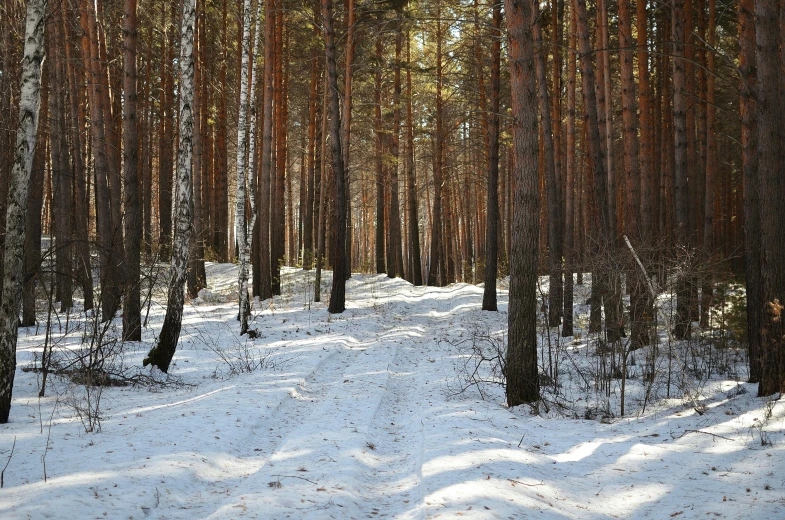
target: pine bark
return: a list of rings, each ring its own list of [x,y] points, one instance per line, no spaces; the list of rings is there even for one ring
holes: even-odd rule
[[[785,264],[782,260],[782,253],[785,249],[785,236],[782,232],[781,224],[785,219],[785,208],[781,199],[785,189],[785,180],[782,173],[784,163],[782,122],[785,115],[782,99],[785,83],[778,51],[783,41],[780,4],[779,0],[756,0],[757,82],[757,139],[760,219],[761,267],[761,297],[757,311],[761,313],[761,374],[757,396],[767,396],[785,390],[785,333],[782,312],[785,301]]]
[[[539,5],[533,2],[532,23],[533,36],[535,43],[535,54],[539,104],[541,117],[545,171],[546,192],[548,209],[549,286],[548,313],[548,323],[551,328],[560,325],[563,303],[563,284],[562,273],[563,241],[560,228],[561,214],[559,187],[555,165],[555,159],[556,151],[554,145],[550,103],[548,91],[546,61],[546,50],[543,44],[542,30],[539,18]]]
[[[407,91],[406,95],[407,115],[407,137],[406,158],[407,186],[408,230],[411,283],[418,286],[423,284],[420,243],[417,190],[415,162],[414,133],[414,125],[412,105],[412,88],[411,67],[407,67],[406,76]],[[407,63],[411,62],[410,35],[407,30]]]
[[[567,113],[565,129],[566,135],[565,198],[565,244],[564,248],[565,266],[565,276],[562,329],[562,337],[571,337],[574,333],[573,309],[574,295],[573,273],[576,268],[580,269],[575,238],[576,190],[576,178],[578,174],[576,160],[575,124],[576,118],[576,89],[577,67],[575,52],[576,44],[576,33],[575,10],[570,8],[569,50],[567,54]],[[580,197],[579,190],[576,197]]]
[[[336,240],[332,245],[338,253],[334,255],[332,288],[328,310],[331,314],[342,313],[345,309],[345,275],[345,260],[344,256],[346,237],[346,200],[345,177],[341,137],[341,115],[339,107],[337,73],[335,50],[335,38],[333,24],[333,0],[321,0],[327,74],[327,95],[330,118],[330,143],[334,181],[334,195],[335,199],[334,224]]]
[[[485,248],[485,271],[482,310],[497,311],[496,281],[498,276],[499,232],[500,220],[498,186],[499,178],[499,123],[500,89],[501,43],[502,36],[501,31],[502,18],[501,3],[493,1],[492,16],[493,39],[491,45],[491,73],[490,96],[490,112],[487,117],[488,161],[488,171]]]
[[[510,262],[510,288],[508,317],[509,339],[505,366],[507,403],[510,407],[539,400],[539,381],[537,363],[536,315],[537,251],[539,236],[538,143],[537,106],[534,44],[530,27],[532,16],[532,0],[505,0],[505,7],[509,42],[510,72],[513,125],[513,145],[515,188],[514,193],[515,203]]]
[[[687,177],[688,173],[687,103],[686,96],[685,44],[684,7],[683,2],[673,2],[671,15],[672,23],[673,53],[672,65],[673,69],[673,125],[674,151],[673,193],[676,246],[689,247],[689,207]],[[688,280],[682,274],[677,281],[677,308],[674,335],[677,340],[685,339],[690,336],[690,289]]]
[[[740,83],[740,112],[742,127],[742,156],[745,232],[745,273],[748,346],[748,356],[750,367],[749,382],[755,383],[760,381],[761,371],[760,359],[761,337],[761,317],[760,306],[762,301],[761,286],[761,220],[759,202],[759,184],[757,168],[757,111],[755,102],[756,94],[756,59],[755,0],[741,0],[739,4],[739,33],[740,45],[739,68],[741,72]]]
[[[140,207],[138,167],[137,85],[136,47],[137,31],[137,0],[125,0],[124,4],[125,18],[123,30],[124,41],[123,126],[123,162],[125,209],[124,227],[125,249],[125,290],[123,314],[123,338],[127,341],[141,341],[141,310],[140,291],[142,223]]]

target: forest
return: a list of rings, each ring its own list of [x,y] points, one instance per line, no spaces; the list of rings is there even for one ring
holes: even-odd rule
[[[203,518],[517,517],[537,509],[549,518],[672,517],[684,514],[773,519],[785,504],[785,487],[775,476],[785,470],[785,327],[781,318],[785,296],[785,129],[785,6],[778,0],[103,0],[2,0],[0,21],[0,467],[0,517],[21,518],[73,514]],[[87,468],[80,449],[97,454]]]

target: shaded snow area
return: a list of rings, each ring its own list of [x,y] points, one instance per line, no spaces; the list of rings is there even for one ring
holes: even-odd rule
[[[481,312],[482,288],[461,283],[444,288],[418,287],[380,275],[354,275],[347,283],[347,311],[330,317],[324,303],[311,303],[313,273],[285,269],[282,297],[254,303],[252,328],[258,331],[256,339],[237,337],[236,265],[208,264],[209,289],[186,305],[182,335],[169,378],[147,369],[139,373],[165,381],[166,385],[93,388],[90,403],[99,398],[100,431],[85,433],[89,410],[85,387],[63,376],[50,375],[45,398],[37,398],[42,374],[28,370],[46,340],[43,326],[21,330],[11,423],[0,426],[0,469],[14,448],[0,492],[0,518],[225,519],[235,518],[350,519],[373,518],[541,518],[545,519],[612,518],[785,518],[785,403],[755,397],[756,385],[745,384],[739,352],[716,353],[712,365],[725,368],[693,385],[676,375],[648,390],[641,375],[646,352],[634,352],[627,382],[627,416],[619,417],[620,380],[615,378],[603,389],[589,375],[600,359],[578,335],[555,346],[541,333],[543,372],[558,362],[559,375],[542,378],[546,399],[536,411],[529,407],[505,408],[503,389],[492,383],[466,387],[472,352],[505,342],[507,291],[500,289],[500,312]],[[142,344],[112,345],[115,365],[136,370],[161,327],[164,311],[161,295],[152,306]],[[52,316],[55,357],[90,342],[89,323],[83,315]],[[578,287],[578,325],[585,324],[586,287]],[[706,367],[685,353],[674,352],[670,363]],[[477,375],[492,380],[493,368],[481,363]],[[321,293],[329,297],[329,272]]]

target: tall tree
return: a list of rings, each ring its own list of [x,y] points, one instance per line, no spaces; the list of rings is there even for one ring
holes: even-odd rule
[[[756,148],[757,130],[756,123],[757,115],[755,103],[756,91],[756,63],[755,4],[754,0],[742,0],[739,4],[739,35],[740,45],[739,68],[741,73],[740,82],[740,112],[742,128],[742,157],[745,229],[745,273],[748,346],[748,355],[750,366],[749,382],[760,382],[761,368],[760,362],[761,328],[760,302],[762,302],[761,287],[761,264],[759,188]]]
[[[442,186],[444,150],[443,107],[443,32],[441,14],[441,0],[436,0],[436,88],[435,111],[434,162],[433,175],[434,193],[431,226],[430,263],[428,274],[428,285],[433,286],[445,283],[446,277],[444,251],[442,245]]]
[[[346,200],[345,179],[341,138],[341,118],[338,95],[337,71],[335,51],[335,38],[333,24],[333,0],[321,0],[321,8],[322,12],[327,74],[327,95],[330,118],[330,143],[334,181],[335,218],[334,225],[336,240],[332,247],[338,252],[334,255],[332,288],[328,309],[329,313],[342,313],[345,309],[345,260],[344,256],[346,236]]]
[[[510,288],[508,317],[509,339],[505,365],[507,381],[506,391],[507,405],[514,406],[539,400],[539,382],[537,362],[536,316],[537,312],[536,286],[537,280],[537,247],[539,240],[539,199],[537,103],[534,46],[530,25],[532,20],[533,0],[505,0],[505,7],[509,43],[511,94],[512,104],[514,171],[515,180],[513,226],[510,262]]]
[[[24,241],[29,183],[36,146],[41,96],[41,70],[44,57],[44,23],[48,0],[26,0],[25,32],[16,144],[7,202],[5,238],[6,250],[3,267],[3,291],[0,300],[0,424],[8,423],[16,365],[16,349],[24,272]]]
[[[687,103],[685,60],[685,13],[684,3],[673,1],[671,14],[673,47],[673,123],[674,155],[675,159],[673,176],[675,233],[677,246],[689,247],[689,233],[688,166]],[[674,334],[676,339],[687,339],[690,334],[690,291],[689,282],[685,276],[680,276],[677,282],[677,308]]]
[[[545,172],[546,191],[548,212],[549,285],[548,322],[550,327],[559,326],[563,308],[563,287],[562,274],[563,240],[561,234],[561,212],[559,190],[559,183],[556,171],[555,160],[557,152],[554,145],[554,136],[551,121],[551,108],[548,91],[546,61],[546,49],[543,43],[542,31],[539,13],[539,4],[534,2],[532,12],[532,23],[533,37],[538,47],[535,50],[536,70],[538,86],[538,95],[541,118]]]
[[[403,17],[399,10],[395,28],[395,52],[393,94],[393,125],[391,137],[391,154],[389,184],[390,182],[390,200],[389,215],[390,231],[389,236],[390,240],[389,253],[391,261],[387,267],[387,273],[389,277],[403,276],[402,237],[399,203],[399,179],[398,172],[400,163],[399,159],[401,114],[401,62],[403,33],[402,29]]]
[[[195,0],[183,0],[179,65],[180,69],[179,140],[176,195],[177,204],[169,285],[167,310],[161,332],[157,343],[144,360],[144,365],[152,364],[164,372],[168,371],[178,343],[181,329],[184,298],[184,288],[186,280],[193,210],[192,189],[193,119],[194,73]]]
[[[619,0],[619,39],[621,68],[622,100],[622,116],[623,126],[625,183],[624,230],[627,235],[638,242],[640,235],[639,229],[641,200],[637,108],[634,73],[634,42],[632,36],[632,13],[630,0]],[[631,345],[633,349],[638,348],[648,342],[648,336],[644,321],[646,309],[646,286],[636,261],[630,261],[627,271],[627,281],[630,293],[630,313]]]
[[[565,194],[565,228],[564,232],[565,240],[564,252],[565,260],[565,279],[563,309],[562,337],[571,337],[574,333],[573,307],[574,297],[573,272],[576,266],[578,257],[575,238],[575,229],[576,201],[580,196],[580,192],[576,189],[578,173],[576,162],[576,145],[575,134],[576,112],[576,88],[577,66],[575,53],[576,43],[576,31],[575,10],[570,8],[569,36],[569,51],[567,55],[567,101],[565,130],[566,134]]]
[[[407,185],[408,230],[410,265],[410,281],[415,285],[422,285],[423,281],[422,275],[418,209],[416,173],[415,169],[414,128],[414,123],[412,105],[412,83],[411,66],[406,67],[406,81],[407,89],[406,94],[407,116],[406,128],[407,134],[406,159]],[[410,34],[407,29],[407,64],[411,64]]]
[[[779,50],[783,42],[781,7],[779,0],[756,0],[757,83],[757,129],[758,171],[759,187],[762,301],[758,301],[758,310],[761,314],[761,348],[759,396],[767,396],[785,390],[785,329],[782,310],[785,299],[785,264],[782,260],[782,253],[785,249],[785,236],[781,229],[781,224],[785,219],[785,208],[781,200],[785,187],[782,171],[784,165],[782,121],[785,114],[785,105],[782,100],[785,82]]]
[[[123,338],[129,341],[141,341],[140,273],[142,226],[140,207],[138,166],[137,87],[136,43],[137,35],[137,0],[124,0],[125,20],[123,30],[124,35],[123,134],[123,164],[125,205],[124,227],[126,268],[125,279],[125,290],[123,316]]]
[[[492,0],[492,19],[493,39],[491,45],[491,74],[490,97],[490,112],[487,119],[488,152],[488,171],[485,250],[485,272],[482,310],[497,311],[496,280],[498,272],[499,230],[500,220],[498,190],[499,164],[499,127],[501,40],[501,25],[502,21],[501,2]]]

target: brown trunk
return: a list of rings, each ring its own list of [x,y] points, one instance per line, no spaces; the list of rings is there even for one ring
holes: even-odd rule
[[[407,113],[407,135],[406,162],[405,166],[408,180],[407,187],[408,215],[408,234],[410,258],[410,281],[415,285],[423,285],[419,231],[417,188],[415,165],[414,134],[414,124],[412,106],[412,87],[411,68],[407,66],[406,76],[407,91],[406,95]],[[411,63],[410,35],[407,29],[407,63]]]
[[[528,0],[506,0],[505,9],[509,39],[510,73],[513,125],[513,144],[515,180],[515,191],[514,228],[510,261],[509,340],[505,368],[507,405],[512,406],[533,402],[539,399],[539,379],[537,365],[537,346],[536,331],[537,301],[536,295],[537,273],[538,218],[539,212],[537,150],[537,105],[534,46],[530,26],[532,18],[532,3]]]
[[[686,79],[684,46],[685,38],[684,4],[675,1],[672,6],[673,70],[674,169],[673,176],[674,196],[674,216],[677,247],[689,247],[689,210],[687,176],[689,163],[688,156],[686,89]],[[689,281],[683,276],[677,282],[677,311],[674,331],[676,340],[687,339],[690,335],[690,292]]]
[[[576,56],[574,50],[576,46],[576,31],[575,10],[570,8],[569,41],[569,50],[567,54],[567,107],[566,130],[565,214],[565,243],[564,248],[565,268],[562,337],[569,337],[574,334],[573,319],[573,308],[574,296],[573,273],[576,267],[580,268],[576,247],[575,232],[576,196],[580,197],[580,190],[576,191],[576,176],[577,172],[575,132],[576,110],[576,83],[577,71]]]
[[[124,5],[125,17],[123,31],[124,38],[123,77],[123,153],[124,199],[125,270],[125,283],[123,317],[123,338],[127,341],[141,341],[141,309],[140,292],[142,222],[140,208],[138,166],[137,87],[136,45],[137,35],[137,0],[125,0]]]
[[[554,146],[549,97],[548,92],[546,62],[546,49],[543,45],[542,31],[540,23],[538,3],[533,3],[532,18],[533,37],[536,45],[536,67],[538,83],[538,93],[541,118],[545,171],[545,181],[547,185],[548,227],[549,275],[548,323],[550,327],[558,326],[561,320],[563,301],[562,262],[563,250],[563,240],[560,232],[561,210],[559,195],[559,188],[555,165],[556,150]]]
[[[434,164],[433,178],[434,192],[431,231],[430,258],[428,274],[428,286],[443,285],[446,277],[444,253],[441,246],[442,238],[442,200],[443,152],[444,131],[443,126],[443,68],[442,51],[443,33],[441,15],[441,0],[436,0],[436,21],[437,25],[436,34],[436,92],[435,111]]]
[[[499,170],[499,117],[501,42],[501,26],[502,18],[500,2],[493,2],[493,12],[492,16],[493,38],[491,46],[491,74],[490,97],[490,112],[488,116],[488,175],[487,198],[487,215],[485,245],[485,272],[482,310],[497,311],[496,281],[498,274],[499,239],[500,214],[499,209],[498,184]]]
[[[375,44],[376,60],[374,93],[375,117],[374,121],[375,149],[374,163],[376,176],[376,205],[375,264],[377,273],[385,273],[385,206],[384,202],[385,194],[385,183],[383,161],[383,129],[381,104],[382,74],[381,70],[382,52],[382,42],[379,36]]]
[[[87,76],[90,111],[91,148],[94,155],[95,199],[97,230],[101,273],[101,289],[102,319],[107,320],[112,319],[120,304],[121,293],[116,265],[117,260],[113,253],[113,238],[111,224],[109,190],[108,185],[109,165],[106,153],[104,125],[104,99],[99,90],[99,84],[103,84],[97,64],[98,60],[95,30],[95,14],[89,0],[82,0],[80,10],[80,21],[82,32],[82,55]]]
[[[341,275],[345,270],[344,256],[346,237],[346,202],[345,178],[341,137],[341,118],[338,95],[337,73],[333,24],[333,7],[332,0],[322,0],[322,12],[327,74],[328,105],[330,117],[330,138],[334,186],[335,207],[334,212],[334,227],[336,240],[333,246],[336,252],[334,257],[332,287],[328,311],[333,314],[345,311],[345,277]]]
[[[761,337],[761,302],[763,301],[761,291],[761,263],[759,188],[756,148],[757,131],[755,98],[756,94],[756,50],[755,19],[755,0],[741,0],[739,5],[740,45],[739,68],[741,73],[740,84],[740,111],[742,127],[742,157],[744,200],[745,234],[745,273],[748,346],[748,355],[750,368],[749,382],[760,382],[761,370],[760,359]]]
[[[401,65],[402,43],[402,20],[399,15],[395,32],[395,52],[393,98],[393,122],[391,140],[390,186],[390,239],[389,252],[391,260],[387,267],[387,273],[389,277],[400,277],[404,275],[403,266],[402,247],[401,224],[399,202],[399,178],[398,174],[399,166],[400,131],[401,121]]]
[[[782,260],[782,253],[785,249],[785,236],[782,232],[781,224],[785,219],[785,208],[781,199],[785,189],[785,179],[782,174],[783,166],[783,140],[782,123],[784,115],[782,97],[785,84],[778,51],[783,38],[779,0],[756,0],[757,82],[758,169],[759,188],[762,300],[758,304],[758,312],[762,312],[761,323],[761,373],[758,396],[767,396],[785,390],[785,332],[782,312],[785,299],[785,264]]]

